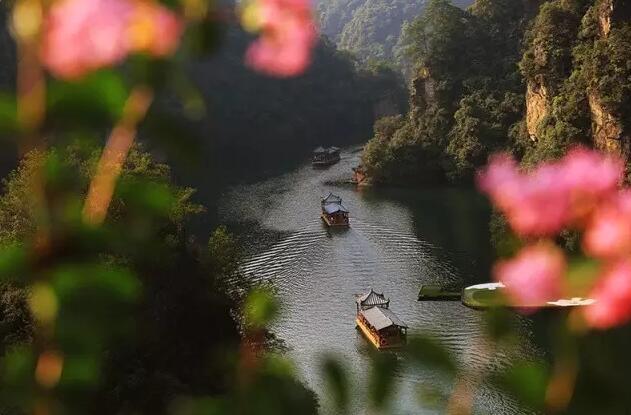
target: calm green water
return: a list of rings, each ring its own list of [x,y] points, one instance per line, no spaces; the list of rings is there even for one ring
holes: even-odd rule
[[[354,396],[355,413],[364,413],[363,390],[368,371],[367,343],[354,328],[354,295],[373,288],[390,296],[392,309],[414,330],[437,336],[468,368],[486,364],[498,368],[509,364],[507,356],[495,356],[487,363],[480,313],[466,308],[456,302],[418,302],[415,298],[422,283],[440,283],[463,286],[487,280],[491,257],[488,230],[488,206],[475,192],[455,189],[409,190],[359,190],[350,186],[335,186],[330,183],[348,178],[359,157],[357,150],[343,153],[341,162],[326,170],[314,170],[309,163],[283,175],[252,184],[234,187],[222,197],[219,206],[220,219],[226,223],[238,217],[242,224],[233,224],[248,244],[249,255],[243,265],[243,272],[253,280],[269,280],[276,286],[283,305],[282,316],[273,329],[288,345],[304,380],[326,401],[318,362],[324,353],[333,352],[343,357],[356,381]],[[421,400],[419,407],[417,390],[424,384],[441,383],[440,375],[427,370],[403,370],[397,377],[401,389],[394,405],[394,414],[437,413]],[[319,217],[319,199],[330,191],[340,195],[351,214],[351,229],[332,231],[323,226]],[[480,413],[507,414],[524,413],[516,403],[491,387],[484,385],[476,390],[476,406]],[[541,354],[531,343],[531,323],[522,321],[523,350],[517,352],[527,358],[536,358]]]

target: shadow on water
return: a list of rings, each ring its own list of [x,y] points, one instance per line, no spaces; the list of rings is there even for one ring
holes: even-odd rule
[[[490,270],[494,257],[490,242],[489,223],[491,210],[486,200],[474,190],[454,188],[433,188],[412,191],[408,189],[368,189],[361,194],[366,203],[382,199],[390,200],[407,207],[412,214],[412,229],[419,240],[427,241],[440,248],[434,251],[441,260],[450,262],[458,270],[458,281],[447,281],[462,286],[488,281]],[[428,281],[432,283],[439,283],[444,281]]]

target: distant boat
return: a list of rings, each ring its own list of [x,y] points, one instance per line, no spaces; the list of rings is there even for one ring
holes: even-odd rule
[[[406,343],[408,326],[394,313],[389,308],[390,300],[385,297],[383,293],[377,293],[371,289],[368,293],[356,296],[356,324],[366,338],[379,350],[399,347]]]
[[[313,152],[312,165],[315,167],[320,167],[332,165],[340,161],[340,149],[337,147],[330,147],[326,148],[322,147],[317,147]]]
[[[344,227],[349,226],[349,211],[343,206],[341,197],[335,195],[329,192],[329,195],[321,200],[321,219],[330,227]]]

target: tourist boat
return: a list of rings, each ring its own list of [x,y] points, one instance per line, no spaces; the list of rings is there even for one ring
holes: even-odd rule
[[[405,344],[407,336],[407,325],[394,313],[389,308],[390,301],[384,295],[376,292],[371,289],[368,293],[356,296],[356,324],[366,338],[379,350],[399,347]]]
[[[340,149],[336,147],[330,147],[326,148],[322,147],[319,147],[313,151],[313,155],[312,164],[315,167],[322,167],[331,165],[337,163],[340,159]]]
[[[322,211],[321,216],[322,220],[330,227],[344,227],[349,226],[349,212],[342,204],[342,199],[338,196],[329,193],[329,195],[321,200],[321,207]]]

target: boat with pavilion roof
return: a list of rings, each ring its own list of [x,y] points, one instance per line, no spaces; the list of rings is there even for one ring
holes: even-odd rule
[[[356,296],[356,324],[363,334],[378,350],[401,347],[406,342],[408,326],[393,312],[389,308],[390,300],[385,297],[383,293],[377,293],[372,289],[367,293]]]
[[[349,226],[349,212],[342,204],[342,198],[329,192],[329,195],[321,200],[321,207],[322,211],[321,216],[322,220],[330,227],[345,227]]]
[[[336,147],[330,147],[326,148],[322,147],[317,147],[313,152],[312,165],[315,167],[322,167],[329,166],[336,163],[341,160],[340,153],[340,148]]]

